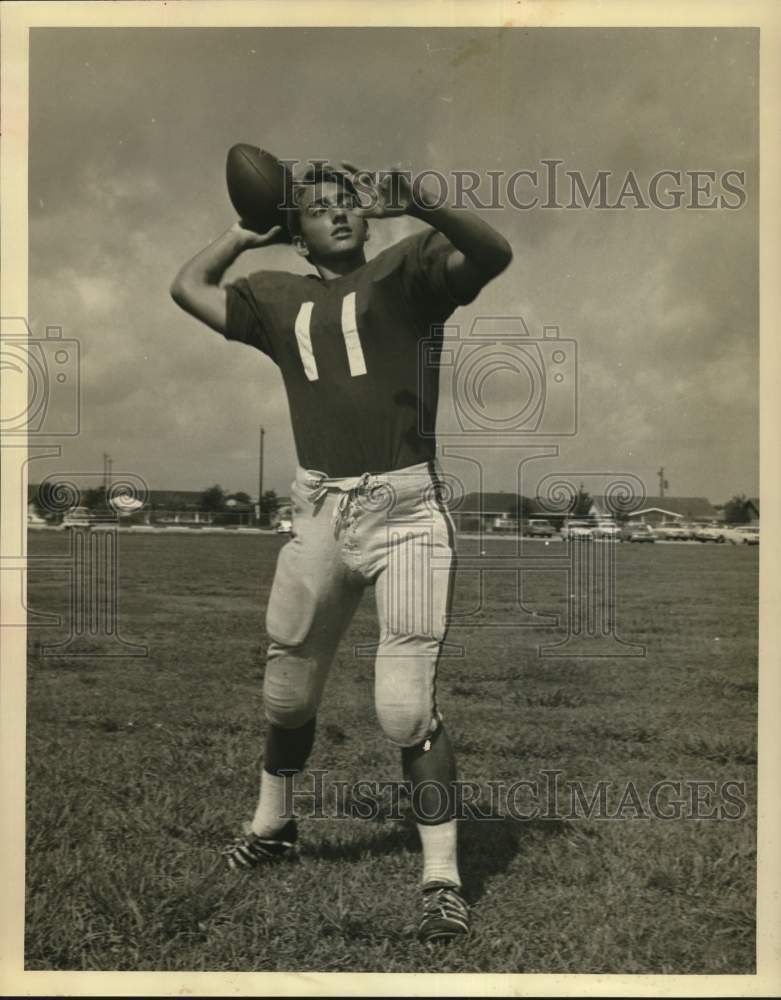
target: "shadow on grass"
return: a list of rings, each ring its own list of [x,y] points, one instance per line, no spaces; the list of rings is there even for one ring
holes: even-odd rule
[[[536,844],[566,834],[571,828],[571,824],[562,819],[540,820],[522,820],[507,816],[480,818],[473,815],[459,822],[459,865],[466,895],[470,903],[476,903],[484,894],[488,883],[496,876],[506,872],[525,845]],[[380,857],[405,852],[420,852],[420,842],[413,820],[409,817],[403,822],[397,823],[350,842],[334,842],[328,838],[312,843],[305,853],[326,861],[357,862],[370,857]]]
[[[369,836],[347,842],[335,842],[327,837],[312,843],[305,853],[316,858],[328,861],[356,862],[369,857],[379,857],[406,851],[419,851],[419,842],[417,833],[411,823],[395,823],[391,826],[386,826]]]
[[[487,885],[493,877],[505,873],[526,844],[540,842],[565,834],[571,826],[567,821],[559,819],[544,820],[534,819],[525,821],[509,816],[492,817],[488,819],[473,816],[461,822],[459,850],[459,864],[466,897],[472,905],[484,895]]]

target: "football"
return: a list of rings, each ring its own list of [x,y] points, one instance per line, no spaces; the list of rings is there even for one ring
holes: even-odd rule
[[[227,155],[226,176],[229,197],[234,208],[241,220],[260,233],[264,233],[274,226],[282,225],[284,236],[288,235],[285,210],[282,206],[291,189],[286,169],[274,155],[255,146],[240,143],[231,147]]]

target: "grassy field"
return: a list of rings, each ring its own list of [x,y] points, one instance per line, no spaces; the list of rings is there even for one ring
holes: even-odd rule
[[[263,615],[280,541],[272,537],[126,536],[120,538],[120,631],[125,639],[149,645],[148,657],[113,659],[41,656],[41,643],[57,641],[64,629],[31,629],[28,692],[28,743],[26,968],[30,969],[171,970],[467,971],[552,973],[746,973],[754,970],[757,645],[757,549],[716,546],[617,546],[618,631],[624,639],[647,645],[645,658],[539,659],[537,645],[552,638],[545,627],[497,628],[490,623],[517,615],[511,577],[486,573],[483,610],[449,634],[468,654],[443,661],[437,690],[459,757],[461,779],[483,783],[538,778],[543,769],[559,769],[562,781],[610,782],[611,795],[631,781],[641,796],[658,780],[745,782],[745,809],[738,819],[640,818],[630,807],[622,818],[468,819],[461,824],[462,873],[476,928],[469,941],[431,952],[414,939],[420,859],[415,830],[407,820],[316,818],[303,822],[300,862],[240,876],[224,870],[217,851],[255,807],[262,735]],[[397,779],[397,757],[374,723],[371,660],[352,658],[353,644],[374,640],[373,594],[367,594],[333,669],[321,713],[312,767],[328,769],[328,780]],[[528,611],[562,612],[564,595],[560,575],[539,572],[526,578],[523,599]],[[43,571],[31,573],[29,604],[36,611],[66,614],[65,579]],[[463,571],[456,586],[455,611],[465,612],[477,604],[478,577]],[[64,535],[31,536],[30,556],[67,550]],[[509,552],[510,540],[495,539],[488,554]]]

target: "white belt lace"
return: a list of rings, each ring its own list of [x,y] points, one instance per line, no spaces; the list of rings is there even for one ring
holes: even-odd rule
[[[312,502],[316,503],[320,500],[330,491],[338,491],[340,495],[333,512],[332,521],[334,528],[338,529],[343,521],[351,523],[356,519],[360,509],[358,502],[359,493],[368,488],[372,476],[368,472],[356,477],[332,478],[324,476],[315,482],[309,492],[309,497]]]

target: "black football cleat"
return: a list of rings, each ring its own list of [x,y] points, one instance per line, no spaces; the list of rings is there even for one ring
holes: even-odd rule
[[[244,835],[223,849],[221,853],[225,858],[229,868],[236,870],[247,869],[263,864],[294,857],[298,837],[297,822],[291,818],[279,832],[272,837],[261,837],[253,833],[248,823],[245,827]]]
[[[432,881],[423,886],[423,911],[418,929],[418,938],[425,943],[434,943],[466,936],[469,932],[470,923],[469,908],[462,895],[459,887],[449,882]]]

